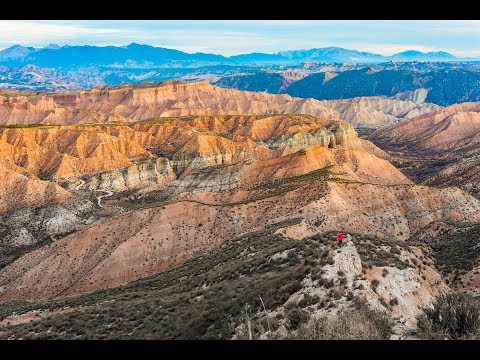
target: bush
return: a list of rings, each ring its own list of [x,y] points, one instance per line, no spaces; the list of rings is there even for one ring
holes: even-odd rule
[[[465,339],[480,338],[480,307],[479,303],[472,295],[464,293],[452,293],[448,294],[444,294],[437,298],[430,308],[426,308],[422,314],[417,319],[418,332],[420,337],[428,339]]]
[[[318,295],[311,296],[311,295],[307,293],[308,294],[304,294],[303,298],[299,301],[298,305],[300,308],[304,308],[311,305],[318,303],[319,299]]]
[[[389,303],[389,304],[391,307],[396,306],[400,303],[399,302],[397,298],[394,298],[390,300]]]
[[[288,319],[290,326],[291,329],[296,329],[301,325],[305,323],[309,320],[310,316],[310,314],[308,311],[297,308],[293,308],[286,313],[286,318]]]

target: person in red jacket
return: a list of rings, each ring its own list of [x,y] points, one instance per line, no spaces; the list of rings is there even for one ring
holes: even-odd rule
[[[344,236],[342,232],[338,232],[337,236],[336,236],[339,248],[340,247],[341,247],[343,242]]]

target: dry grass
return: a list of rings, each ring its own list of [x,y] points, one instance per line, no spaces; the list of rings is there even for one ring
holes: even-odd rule
[[[314,319],[307,324],[299,328],[297,332],[293,334],[289,334],[286,338],[304,340],[376,340],[389,339],[392,333],[392,328],[393,324],[386,314],[370,308],[362,301],[355,299],[355,309],[350,308],[339,311],[338,315],[327,317],[326,316]]]

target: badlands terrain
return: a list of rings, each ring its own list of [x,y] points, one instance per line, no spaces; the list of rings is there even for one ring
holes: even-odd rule
[[[160,117],[168,117],[210,115],[252,115],[275,114],[306,114],[348,121],[356,125],[376,128],[397,123],[404,119],[409,119],[439,108],[437,105],[425,103],[419,104],[412,101],[401,101],[376,97],[358,98],[346,100],[319,101],[314,99],[294,98],[288,95],[275,95],[258,92],[241,91],[214,86],[206,82],[188,83],[176,81],[169,81],[160,84],[152,83],[145,83],[138,85],[102,86],[83,91],[66,91],[50,93],[22,92],[8,90],[0,91],[0,124],[10,125],[27,124],[55,124],[59,125],[72,124],[126,122],[154,119]]]
[[[0,214],[0,338],[173,338],[232,339],[309,338],[308,326],[321,318],[330,327],[332,319],[358,319],[369,330],[345,336],[353,338],[416,338],[418,317],[441,293],[466,289],[473,294],[479,290],[479,253],[468,249],[478,243],[480,216],[477,167],[469,163],[478,144],[478,104],[463,104],[442,108],[436,105],[375,97],[325,101],[220,88],[206,83],[171,82],[156,84],[105,86],[89,90],[48,93],[5,91],[0,94]],[[432,171],[423,178],[413,169],[425,153],[432,157],[442,150],[448,153],[448,165],[437,175],[451,182],[437,180]],[[343,247],[338,249],[334,241],[337,230],[352,235]],[[404,160],[410,148],[418,158]],[[466,173],[454,181],[451,171]]]

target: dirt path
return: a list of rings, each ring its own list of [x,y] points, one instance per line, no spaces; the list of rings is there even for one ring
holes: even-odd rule
[[[114,192],[106,190],[93,190],[99,192],[103,192],[106,194],[100,195],[96,197],[98,206],[103,209],[103,205],[101,204],[101,200],[104,198],[112,196],[114,193]],[[85,185],[86,182],[84,180],[80,179],[77,180],[81,182],[76,186],[75,186],[73,190],[77,191],[78,190]],[[71,182],[75,182],[76,180],[72,180],[68,177],[64,177],[64,179]]]
[[[94,191],[104,192],[107,194],[97,196],[97,203],[100,208],[103,208],[103,205],[101,203],[101,199],[104,198],[112,196],[114,193],[112,191],[102,190],[96,190]]]
[[[75,190],[79,190],[81,186],[82,187],[85,183],[85,181],[81,179],[78,180],[82,183],[78,185],[73,189]]]

